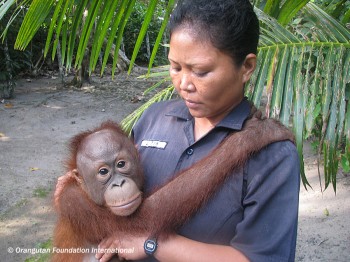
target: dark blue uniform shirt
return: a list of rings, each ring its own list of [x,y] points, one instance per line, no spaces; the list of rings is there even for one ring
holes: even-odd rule
[[[178,233],[188,238],[202,242],[229,245],[239,250],[252,261],[294,261],[297,229],[299,182],[299,161],[295,146],[289,141],[284,141],[271,144],[252,157],[241,170],[232,175],[218,191],[204,208],[200,209],[197,214],[182,227]],[[133,139],[139,150],[145,176],[145,193],[149,192],[155,187],[163,184],[179,171],[190,166],[207,155],[214,148],[229,134],[234,130],[241,130],[244,122],[248,117],[250,110],[249,102],[245,99],[236,107],[213,129],[206,135],[195,142],[193,129],[194,121],[187,108],[182,100],[172,100],[152,105],[142,116],[133,129]],[[231,150],[239,150],[238,147]]]

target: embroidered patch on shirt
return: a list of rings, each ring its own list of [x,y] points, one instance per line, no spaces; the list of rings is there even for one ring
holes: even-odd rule
[[[149,147],[161,149],[165,149],[165,148],[167,144],[167,142],[154,140],[143,140],[141,144],[141,147]]]

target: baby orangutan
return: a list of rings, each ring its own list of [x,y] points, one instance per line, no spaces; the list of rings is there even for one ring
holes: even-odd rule
[[[81,248],[90,249],[97,246],[103,239],[119,232],[142,233],[152,236],[166,235],[179,227],[192,216],[213,194],[233,171],[241,167],[251,155],[259,151],[265,146],[276,141],[287,140],[293,141],[293,136],[290,131],[278,122],[271,119],[261,119],[260,114],[255,114],[251,119],[247,120],[242,130],[229,136],[212,152],[208,156],[191,167],[181,172],[165,185],[156,190],[149,196],[142,201],[142,193],[143,177],[137,151],[132,142],[115,123],[106,122],[94,130],[81,133],[73,138],[70,145],[71,154],[67,164],[68,170],[73,174],[65,184],[57,200],[58,221],[54,233],[54,247],[60,250]],[[53,261],[94,261],[94,252],[87,254],[83,252],[74,253],[64,252],[58,252],[53,254]]]

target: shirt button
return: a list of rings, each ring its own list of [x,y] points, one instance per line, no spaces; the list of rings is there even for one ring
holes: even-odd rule
[[[189,148],[186,153],[188,154],[186,155],[192,155],[194,151],[192,148]]]

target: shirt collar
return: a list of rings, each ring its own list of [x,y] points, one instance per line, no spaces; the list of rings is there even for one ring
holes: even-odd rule
[[[231,129],[236,130],[241,130],[244,122],[248,117],[250,113],[251,106],[249,102],[246,97],[233,109],[216,127],[222,127]],[[185,104],[184,100],[180,100],[175,104],[176,105],[164,114],[168,116],[176,117],[183,120],[188,121],[193,119],[193,118]]]

